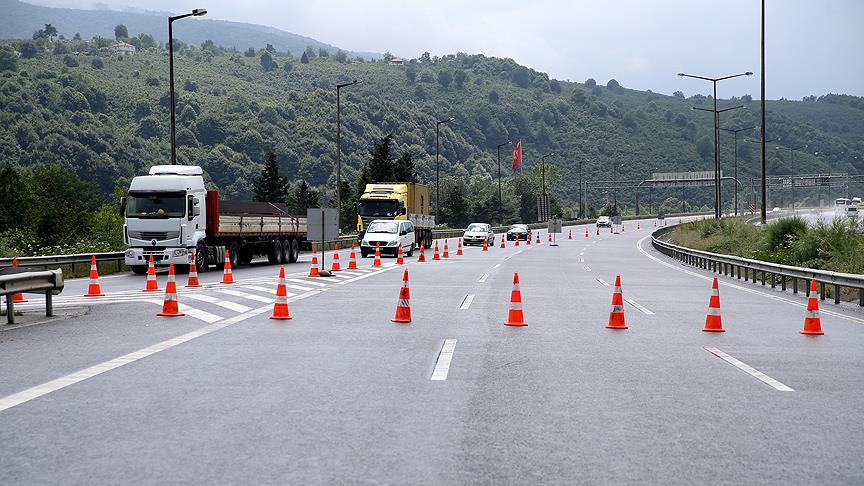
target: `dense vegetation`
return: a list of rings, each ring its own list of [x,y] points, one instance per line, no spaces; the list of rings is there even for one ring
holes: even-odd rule
[[[864,227],[856,220],[840,218],[828,222],[822,221],[812,224],[799,217],[781,219],[764,227],[749,225],[737,218],[727,218],[720,220],[705,220],[678,226],[672,234],[673,240],[678,244],[696,249],[757,259],[789,265],[857,274],[864,274]]]
[[[608,207],[614,195],[625,214],[634,212],[634,189],[596,189],[613,178],[612,164],[619,164],[618,180],[640,181],[655,171],[708,170],[714,165],[710,117],[689,108],[710,103],[705,96],[663,95],[626,89],[613,79],[602,86],[590,78],[584,83],[561,82],[509,60],[460,53],[439,58],[426,54],[404,66],[351,59],[346,53],[310,48],[292,55],[267,46],[224,50],[216,39],[198,45],[175,44],[178,162],[203,166],[209,183],[228,197],[249,198],[271,151],[291,193],[306,203],[334,204],[336,84],[359,78],[363,83],[342,90],[342,126],[343,198],[349,202],[376,145],[389,135],[394,161],[407,153],[419,181],[434,184],[436,152],[435,122],[453,115],[455,121],[441,125],[440,161],[443,222],[456,226],[469,219],[498,220],[496,144],[523,140],[524,162],[521,177],[510,170],[510,146],[502,147],[503,221],[536,219],[535,195],[540,192],[540,155],[551,152],[545,176],[556,214],[572,215],[577,206],[580,161],[583,180],[590,181],[585,203],[593,213]],[[169,153],[167,50],[146,33],[126,40],[140,47],[135,55],[125,56],[113,51],[110,39],[60,40],[44,27],[29,41],[0,41],[0,163],[9,162],[27,179],[43,164],[66,171],[94,186],[99,204],[116,203],[112,195],[152,165],[168,163]],[[795,154],[796,172],[862,172],[864,160],[864,99],[828,94],[804,101],[769,102],[769,137],[779,137],[783,146],[808,146]],[[750,200],[748,179],[757,174],[758,148],[739,138],[739,177],[745,184],[742,200]],[[642,209],[680,211],[680,188],[642,192]],[[759,104],[744,96],[722,104],[743,103],[749,108],[724,115],[723,127],[755,126]],[[712,188],[687,189],[683,207],[703,209],[712,203]],[[769,174],[789,174],[788,150],[772,150],[768,158]],[[722,154],[727,175],[731,172],[732,140],[724,134]],[[124,37],[135,30],[111,28],[106,37]],[[788,194],[779,191],[768,204],[781,205]],[[801,202],[813,202],[815,194],[799,190]],[[725,203],[732,204],[732,185],[724,188]],[[0,226],[0,233],[21,229],[13,224]],[[68,236],[63,243],[71,245],[79,241]]]

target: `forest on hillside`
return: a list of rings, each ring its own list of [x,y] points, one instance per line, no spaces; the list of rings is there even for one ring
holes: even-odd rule
[[[655,172],[709,170],[713,168],[712,116],[690,108],[709,105],[711,98],[677,92],[671,96],[627,89],[614,79],[600,83],[589,78],[583,84],[560,81],[506,59],[459,53],[438,58],[425,53],[403,65],[352,58],[342,51],[308,48],[302,52],[280,52],[268,45],[226,50],[215,40],[192,46],[175,38],[178,163],[202,165],[209,183],[227,197],[248,198],[271,152],[292,193],[303,184],[318,195],[319,204],[332,204],[335,191],[336,84],[358,79],[363,81],[342,91],[342,179],[353,189],[375,145],[389,135],[395,155],[409,154],[420,182],[435,183],[436,121],[453,116],[454,122],[442,124],[439,138],[442,204],[464,197],[468,217],[484,215],[497,221],[497,174],[497,145],[510,141],[523,143],[525,164],[518,175],[510,169],[510,146],[502,147],[504,221],[529,220],[537,216],[533,195],[540,192],[539,157],[548,152],[546,182],[560,213],[569,216],[578,209],[580,168],[586,206],[594,213],[608,209],[614,198],[624,213],[635,210],[635,189],[605,190],[613,178],[635,184]],[[65,39],[37,31],[32,40],[0,41],[0,165],[29,178],[42,166],[54,166],[89,184],[102,204],[114,204],[114,192],[125,190],[131,178],[170,160],[167,50],[146,34],[132,35],[120,28],[111,34],[136,46],[136,54],[124,55],[112,48],[113,38]],[[864,172],[864,99],[842,95],[822,95],[798,101],[780,100],[768,102],[768,134],[781,147],[807,146],[795,153],[795,172]],[[713,202],[711,188],[642,191],[642,209],[707,207]],[[739,128],[758,125],[759,105],[749,94],[719,100],[723,106],[746,106],[723,115],[722,127]],[[739,134],[737,161],[743,201],[750,199],[749,180],[757,175],[758,146],[743,140],[757,132]],[[791,174],[790,150],[771,150],[768,159],[769,175]],[[734,157],[732,136],[724,133],[720,150],[725,174],[731,175]],[[798,190],[799,201],[814,203],[819,194]],[[779,191],[768,204],[781,206],[790,195]],[[724,186],[724,206],[732,205],[732,185]]]

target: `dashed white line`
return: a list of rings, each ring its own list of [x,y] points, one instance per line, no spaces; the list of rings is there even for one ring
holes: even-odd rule
[[[219,289],[218,292],[228,295],[230,295],[246,299],[264,303],[273,303],[275,298],[269,298],[261,296],[254,294],[247,293],[229,289]]]
[[[495,265],[491,268],[496,269],[498,268],[502,265],[499,263]]]
[[[241,288],[244,288],[261,292],[268,294],[272,294],[275,295],[276,288],[275,284],[272,288],[268,288],[257,286],[249,285],[245,285]]]
[[[603,285],[608,287],[610,284],[601,278],[599,277],[597,277],[596,280]]]
[[[780,391],[794,391],[794,389],[763,373],[720,350],[715,347],[708,346],[704,348],[709,352],[738,368],[757,379]]]
[[[585,270],[588,272],[591,272],[592,271],[590,267],[589,266],[585,266]]]
[[[247,312],[252,309],[247,306],[233,302],[219,299],[208,295],[200,294],[190,294],[185,296],[187,298],[194,299],[215,305],[237,312]]]
[[[467,294],[465,298],[463,300],[460,306],[460,309],[465,310],[469,309],[470,306],[473,301],[475,294]]]
[[[457,339],[445,339],[444,343],[440,352],[431,377],[431,381],[445,381],[448,375]]]
[[[299,285],[286,284],[286,288],[290,288],[295,290],[306,291],[314,290],[314,288],[310,287],[299,286]]]
[[[643,313],[647,315],[654,315],[654,313],[653,312],[642,305],[631,299],[624,299],[625,301],[638,310]]]
[[[483,274],[478,280],[477,282],[480,283],[484,283],[488,278],[488,274]]]
[[[585,259],[584,258],[580,258],[580,263],[584,263]]]
[[[326,283],[318,282],[314,282],[307,280],[297,279],[293,279],[289,278],[285,281],[292,282],[307,285],[311,285],[319,287],[323,287],[327,285]]]

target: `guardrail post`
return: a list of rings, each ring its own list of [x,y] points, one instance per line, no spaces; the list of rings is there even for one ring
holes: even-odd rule
[[[51,290],[46,290],[45,293],[46,315],[46,317],[53,317],[53,295]]]
[[[864,288],[859,288],[859,306],[864,307]]]
[[[772,289],[776,288],[776,274],[772,273],[771,274],[771,287]]]
[[[834,284],[834,303],[839,305],[840,301],[840,288],[838,284]]]
[[[753,269],[751,270],[752,274],[752,279],[753,283],[757,283],[758,279],[757,274],[757,270],[755,269]]]
[[[782,275],[781,278],[781,288],[784,293],[787,289],[787,277],[784,275]]]
[[[819,282],[819,288],[820,296],[820,300],[824,301],[825,299],[825,286],[824,282]]]
[[[10,325],[15,323],[14,314],[14,308],[13,299],[11,298],[11,294],[7,294],[6,299],[7,321]]]
[[[766,271],[762,270],[764,271],[761,271],[761,285],[764,286],[765,286],[766,280]]]
[[[792,277],[793,287],[793,294],[797,295],[798,291],[798,278],[796,277]]]

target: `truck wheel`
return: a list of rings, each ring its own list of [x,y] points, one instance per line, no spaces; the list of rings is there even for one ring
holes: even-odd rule
[[[288,263],[296,263],[299,258],[299,252],[300,252],[298,240],[294,239],[291,239],[288,248],[289,248],[288,253]]]
[[[130,267],[132,271],[135,275],[144,275],[147,273],[148,267],[147,265],[134,265]]]
[[[195,263],[197,272],[206,272],[208,269],[208,258],[206,245],[202,242],[199,242],[196,247]]]
[[[281,241],[281,247],[279,255],[279,261],[282,265],[289,262],[290,248],[290,242],[286,240],[283,241]]]
[[[271,264],[275,264],[280,263],[281,257],[282,259],[283,246],[281,241],[277,239],[272,241],[271,245],[267,253],[268,261]]]
[[[232,268],[236,268],[240,266],[240,248],[238,243],[234,241],[231,245],[229,249],[229,254],[230,264]]]
[[[254,255],[252,249],[247,247],[243,247],[240,251],[240,260],[242,264],[246,265],[252,262]]]
[[[406,254],[408,258],[413,256],[415,244],[413,243],[412,243],[409,248]]]
[[[433,240],[431,231],[430,230],[427,234],[425,244],[425,249],[429,249],[431,248],[433,244]]]
[[[365,259],[366,258],[368,258],[369,254],[369,252],[361,248],[361,257]]]

